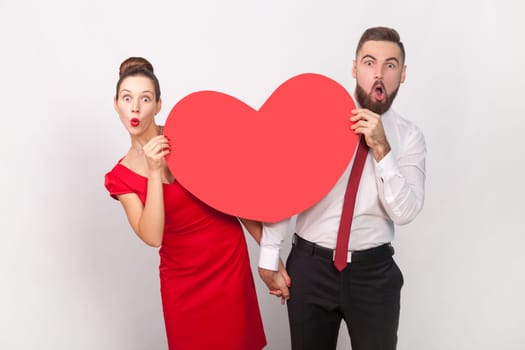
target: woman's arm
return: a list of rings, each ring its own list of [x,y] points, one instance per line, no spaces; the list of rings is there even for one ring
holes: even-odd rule
[[[126,213],[129,223],[138,236],[147,244],[153,247],[159,247],[162,242],[164,227],[164,207],[162,181],[161,173],[150,173],[148,177],[148,187],[145,205],[144,206],[138,196],[134,193],[130,194],[119,195],[118,198],[122,204]]]
[[[145,203],[143,206],[141,201],[136,194],[127,194],[118,196],[123,206],[128,218],[129,223],[140,238],[147,244],[154,247],[159,247],[162,242],[165,220],[165,213],[163,191],[163,179],[162,174],[166,166],[164,158],[169,152],[169,146],[167,138],[163,134],[153,138],[142,147],[146,158],[148,170],[148,183]]]
[[[253,238],[254,238],[258,245],[260,244],[260,240],[262,235],[262,226],[261,222],[249,219],[239,218],[239,219],[244,226]]]

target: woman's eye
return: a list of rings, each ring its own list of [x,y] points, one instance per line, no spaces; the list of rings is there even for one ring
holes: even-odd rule
[[[130,96],[124,96],[123,99],[124,101],[129,102],[131,100]]]

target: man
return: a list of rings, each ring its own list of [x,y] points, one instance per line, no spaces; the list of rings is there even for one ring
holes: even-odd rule
[[[355,98],[360,106],[352,112],[350,129],[366,142],[369,151],[363,154],[364,163],[354,208],[349,241],[344,247],[345,267],[340,271],[334,265],[334,256],[345,193],[354,161],[353,160],[331,191],[315,205],[297,216],[293,245],[285,270],[279,267],[279,251],[289,226],[289,220],[273,224],[264,224],[259,261],[259,273],[271,292],[287,302],[293,350],[327,350],[336,348],[338,333],[342,318],[346,322],[353,350],[387,350],[396,348],[400,303],[400,292],[404,278],[392,257],[393,249],[390,244],[394,237],[394,226],[411,222],[421,210],[424,202],[425,165],[426,147],[424,137],[418,128],[390,108],[400,86],[405,80],[405,50],[396,30],[383,27],[374,27],[366,30],[359,41],[351,74],[356,80]]]

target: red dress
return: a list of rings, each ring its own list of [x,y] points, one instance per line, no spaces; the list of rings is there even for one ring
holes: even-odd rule
[[[238,220],[234,217],[218,212],[197,199],[176,182],[172,184],[164,184],[165,224],[163,239],[160,251],[160,276],[163,310],[168,342],[170,350],[203,350],[207,349],[230,350],[260,350],[266,345],[266,341],[256,295],[244,233]],[[136,193],[144,204],[146,196],[147,179],[119,163],[105,176],[105,185],[112,196],[129,193]]]

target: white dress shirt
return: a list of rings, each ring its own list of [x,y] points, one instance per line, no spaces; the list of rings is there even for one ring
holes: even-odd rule
[[[391,109],[380,116],[391,151],[377,163],[369,150],[357,194],[348,250],[353,251],[371,248],[393,241],[394,235],[394,224],[400,225],[410,223],[422,209],[424,198],[426,145],[424,135],[414,124]],[[327,248],[335,249],[344,197],[353,160],[329,193],[313,206],[297,215],[295,231],[300,237]],[[279,252],[284,239],[289,233],[294,232],[290,218],[276,223],[263,223],[263,232],[260,244],[259,267],[271,270],[278,270]]]

